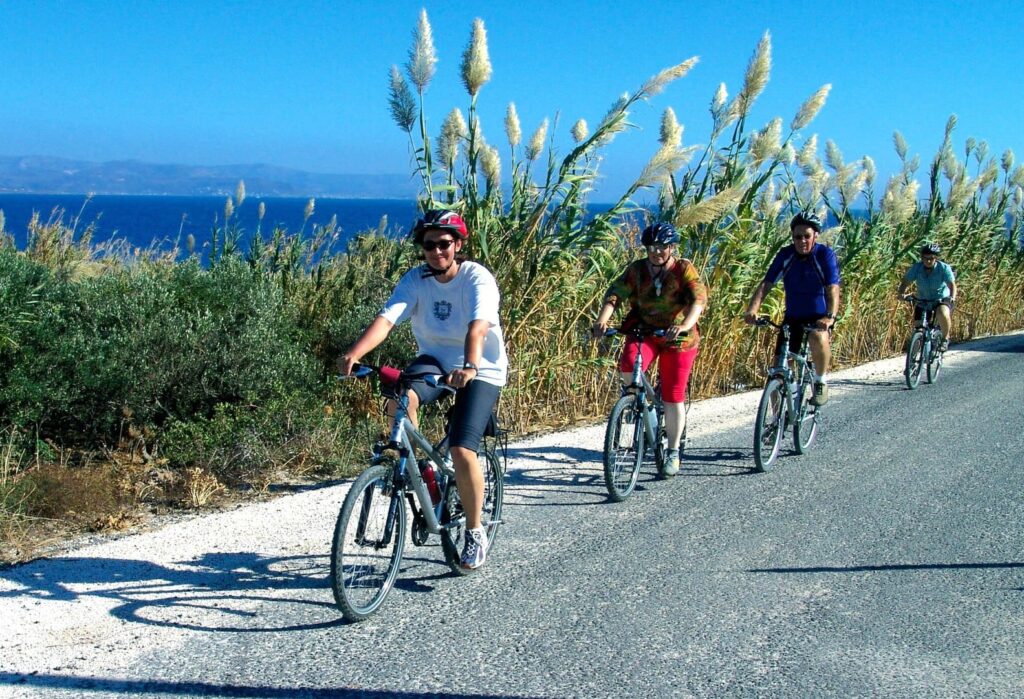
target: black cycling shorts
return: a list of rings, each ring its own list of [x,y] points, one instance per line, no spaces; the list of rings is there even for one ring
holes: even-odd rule
[[[474,380],[456,392],[454,404],[450,414],[449,446],[465,448],[476,452],[483,437],[488,430],[493,412],[500,394],[500,387],[480,380]],[[417,374],[446,375],[447,373],[436,359],[428,355],[420,355],[403,372],[408,375]],[[422,406],[437,400],[449,392],[442,388],[429,386],[423,378],[410,380],[410,387],[416,394]]]
[[[789,351],[795,353],[799,353],[802,345],[804,334],[804,325],[812,325],[827,316],[824,314],[814,316],[784,317],[783,324],[789,326],[790,330],[789,345]],[[781,348],[781,333],[777,339],[775,349],[776,356]],[[831,327],[828,332],[831,333]]]
[[[933,322],[932,315],[934,312],[934,308],[926,309],[920,305],[915,304],[914,309],[914,319],[915,323],[919,323],[927,312],[929,316],[929,322]],[[950,297],[946,297],[938,302],[938,305],[944,305],[948,307],[951,316],[954,310],[955,302]]]

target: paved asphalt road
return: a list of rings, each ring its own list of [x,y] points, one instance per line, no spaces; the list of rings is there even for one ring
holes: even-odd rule
[[[393,696],[1023,696],[1024,679],[1024,333],[955,346],[938,384],[905,390],[898,357],[836,374],[819,441],[805,457],[786,450],[772,474],[752,474],[751,435],[756,393],[697,403],[691,413],[693,440],[680,477],[661,483],[647,473],[631,500],[608,503],[599,466],[603,425],[512,444],[505,519],[494,554],[482,573],[463,579],[448,575],[439,546],[408,546],[400,580],[380,613],[360,625],[341,624],[326,581],[329,534],[346,486],[322,488],[82,548],[66,557],[0,571],[0,696],[226,696],[230,697]]]

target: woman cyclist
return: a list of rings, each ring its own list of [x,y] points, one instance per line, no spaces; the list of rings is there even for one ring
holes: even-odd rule
[[[680,236],[670,223],[660,222],[645,227],[639,237],[640,244],[646,248],[647,257],[629,264],[622,274],[609,288],[592,330],[595,338],[604,337],[613,314],[625,301],[630,307],[622,324],[623,329],[666,330],[664,337],[646,336],[641,340],[630,338],[625,343],[619,364],[624,386],[630,384],[637,344],[641,344],[642,367],[646,370],[655,359],[659,360],[662,399],[664,404],[667,445],[666,463],[663,469],[665,475],[674,476],[679,470],[679,446],[685,426],[685,399],[689,377],[699,346],[697,322],[707,302],[707,292],[693,264],[688,260],[674,256]]]
[[[465,260],[460,253],[469,233],[462,216],[450,210],[429,210],[413,229],[415,243],[422,247],[426,263],[405,273],[377,317],[338,362],[339,370],[347,376],[356,362],[384,341],[395,325],[410,319],[420,354],[405,372],[443,374],[447,383],[457,389],[450,425],[449,443],[456,474],[456,481],[466,517],[466,538],[461,557],[461,567],[471,571],[483,565],[488,545],[481,519],[484,485],[476,453],[507,375],[507,359],[499,316],[500,295],[495,278],[483,265]],[[417,407],[443,396],[443,389],[429,386],[422,379],[413,382],[409,395],[409,415],[415,426]]]

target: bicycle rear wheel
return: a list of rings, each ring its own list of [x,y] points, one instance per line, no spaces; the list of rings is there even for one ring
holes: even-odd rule
[[[756,470],[760,472],[770,471],[778,457],[786,424],[787,410],[785,391],[786,387],[783,381],[777,377],[769,380],[765,388],[759,403],[754,430],[754,454]]]
[[[484,489],[481,522],[486,531],[489,555],[495,542],[501,517],[503,502],[503,472],[500,460],[492,447],[488,445],[478,453],[478,463],[483,472]],[[441,536],[442,546],[447,564],[456,573],[462,575],[472,572],[461,568],[461,552],[460,548],[465,530],[465,521],[456,526],[444,529]],[[465,516],[455,479],[450,477],[445,489],[445,505],[442,511],[441,525],[447,525]]]
[[[932,339],[930,356],[928,357],[927,368],[927,382],[930,384],[936,382],[940,373],[943,353],[938,350],[939,344],[938,333],[934,334]]]
[[[908,347],[905,366],[905,379],[907,387],[912,390],[916,388],[920,381],[923,363],[923,359],[924,336],[922,332],[915,332],[911,337]]]
[[[610,497],[613,501],[620,502],[627,498],[633,491],[637,482],[644,455],[644,438],[643,415],[638,409],[640,402],[636,396],[626,395],[620,398],[613,407],[609,417],[606,432],[604,452],[604,471],[606,486]]]
[[[378,465],[365,470],[354,482],[345,499],[337,521],[332,544],[331,563],[331,582],[336,603],[348,621],[360,621],[368,617],[380,607],[394,583],[399,571],[406,532],[406,510],[400,494],[395,492],[391,480],[391,469]]]
[[[798,407],[798,414],[794,422],[794,444],[797,454],[805,454],[814,443],[818,430],[818,407],[808,403],[812,393],[810,383],[802,383],[799,390],[796,403]]]

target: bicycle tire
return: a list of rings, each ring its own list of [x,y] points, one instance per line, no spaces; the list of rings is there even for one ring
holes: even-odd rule
[[[778,457],[786,425],[787,411],[785,383],[778,376],[768,380],[759,403],[754,430],[754,448],[755,470],[759,472],[767,472],[772,469]]]
[[[352,485],[344,501],[336,525],[332,544],[330,576],[335,600],[345,619],[354,622],[363,620],[372,614],[381,606],[394,583],[400,568],[406,532],[406,515],[405,504],[400,495],[394,491],[391,479],[392,469],[377,464],[363,472]],[[385,533],[386,521],[393,502],[396,509],[389,541]],[[364,522],[363,534],[359,536],[360,519]]]
[[[637,482],[644,455],[644,438],[643,415],[637,408],[640,402],[636,396],[624,395],[616,402],[609,416],[606,431],[603,462],[606,487],[610,498],[617,503],[625,500],[633,491]]]
[[[804,454],[811,448],[816,438],[818,430],[818,407],[811,405],[809,400],[813,391],[808,391],[810,384],[802,384],[799,390],[798,401],[798,413],[794,422],[793,441],[797,454]]]
[[[664,469],[667,462],[667,440],[666,436],[664,410],[662,409],[657,411],[658,419],[655,442],[652,449],[649,448],[653,456],[654,462],[659,479],[663,480],[667,478]],[[685,437],[685,427],[684,433],[680,443],[680,459],[682,459]]]
[[[939,351],[938,346],[939,339],[933,336],[930,355],[926,370],[928,383],[933,385],[937,380],[941,369],[942,357],[942,352]]]
[[[501,463],[492,447],[487,446],[478,453],[478,462],[483,469],[484,485],[484,495],[481,516],[481,522],[487,533],[487,554],[491,552],[497,536],[503,505],[503,473]],[[442,530],[441,540],[446,562],[454,573],[464,575],[472,572],[461,567],[461,552],[459,547],[465,533],[465,525]],[[445,525],[463,516],[461,501],[454,478],[450,478],[445,489],[444,500],[445,504],[442,510],[441,524]]]
[[[923,333],[918,331],[913,333],[908,344],[904,374],[907,387],[912,390],[918,386],[920,382],[923,359],[922,355],[924,342],[924,337]]]

